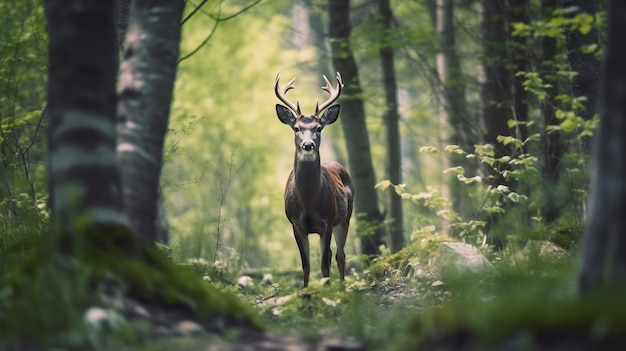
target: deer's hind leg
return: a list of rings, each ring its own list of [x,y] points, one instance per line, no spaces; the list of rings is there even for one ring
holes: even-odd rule
[[[346,265],[344,248],[347,238],[349,222],[345,222],[333,228],[334,235],[337,248],[336,258],[338,270],[339,271],[340,281],[344,281],[345,273],[345,265]]]

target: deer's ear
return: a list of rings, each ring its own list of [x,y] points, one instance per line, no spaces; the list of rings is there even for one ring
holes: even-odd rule
[[[320,123],[324,126],[329,125],[335,122],[338,118],[340,107],[339,105],[334,105],[326,110],[320,119]]]
[[[292,126],[295,124],[296,118],[291,110],[284,106],[279,104],[276,104],[276,109],[277,115],[280,121],[285,124]]]

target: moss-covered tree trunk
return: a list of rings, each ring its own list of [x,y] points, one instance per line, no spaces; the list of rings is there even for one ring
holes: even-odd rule
[[[122,204],[120,175],[117,166],[115,150],[116,136],[114,124],[116,101],[115,89],[118,52],[116,38],[113,0],[92,1],[72,0],[49,0],[45,2],[49,39],[48,97],[47,113],[49,120],[48,132],[49,162],[48,172],[52,221],[66,230],[87,223],[97,226],[101,225],[126,226],[128,222]]]
[[[154,244],[157,239],[157,218],[159,199],[159,182],[162,164],[163,144],[167,129],[179,50],[181,31],[181,19],[184,2],[180,0],[132,0],[124,47],[118,90],[119,98],[117,124],[118,137],[117,154],[123,181],[124,206],[135,231],[145,243]]]
[[[626,287],[626,202],[626,120],[626,49],[623,44],[623,35],[626,31],[626,2],[619,0],[612,0],[608,13],[609,19],[608,40],[600,98],[600,124],[595,136],[594,151],[592,157],[592,174],[588,218],[585,226],[578,279],[580,289],[584,292],[599,288]]]
[[[351,23],[350,18],[350,0],[329,0],[329,30],[333,64],[336,70],[342,74],[345,85],[340,103],[342,107],[341,120],[348,151],[349,165],[355,188],[355,210],[358,223],[357,231],[361,239],[361,252],[368,255],[379,255],[379,246],[385,242],[385,232],[382,226],[383,216],[379,210],[378,199],[375,187],[376,179],[372,163],[368,132],[366,126],[366,119],[364,105],[358,73],[358,68],[350,44]]]

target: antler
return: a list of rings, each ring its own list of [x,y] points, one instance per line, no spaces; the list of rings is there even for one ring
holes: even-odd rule
[[[275,77],[274,89],[276,96],[290,109],[295,113],[298,118],[301,116],[301,112],[298,99],[295,106],[285,96],[288,91],[295,88],[294,84],[293,84],[296,78],[293,78],[288,84],[281,88],[279,88],[279,82],[280,76],[279,78],[280,73],[278,71]]]
[[[326,86],[321,88],[326,91],[330,94],[329,99],[325,102],[321,104],[321,106],[316,103],[315,116],[319,118],[320,112],[324,110],[338,99],[341,93],[343,86],[344,86],[342,80],[341,76],[338,71],[336,74],[337,83],[337,87],[333,88],[331,84],[325,75],[322,75],[326,83]]]

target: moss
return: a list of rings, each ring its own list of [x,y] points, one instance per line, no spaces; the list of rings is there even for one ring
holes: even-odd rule
[[[597,343],[623,336],[626,331],[626,301],[622,298],[626,289],[618,292],[604,293],[584,297],[568,296],[541,296],[530,292],[525,299],[521,294],[499,297],[487,302],[467,301],[458,301],[449,303],[441,307],[430,309],[413,318],[409,325],[408,334],[404,336],[399,344],[399,349],[417,349],[425,345],[440,344],[454,344],[456,349],[472,349],[478,347],[492,346],[507,339],[523,336],[534,342],[546,337],[581,337],[593,343]],[[526,289],[521,285],[521,292]]]
[[[155,249],[143,244],[131,233],[123,228],[111,228],[101,227],[96,229],[92,228],[82,235],[53,235],[40,243],[29,257],[2,278],[0,284],[0,349],[4,340],[15,346],[27,340],[41,346],[60,344],[66,345],[74,340],[88,341],[82,319],[85,307],[98,303],[98,292],[113,284],[126,294],[151,306],[184,310],[199,320],[215,327],[251,327],[259,330],[264,328],[260,318],[254,310],[235,296],[218,290],[197,276],[179,268]],[[66,335],[64,340],[58,340],[58,335]]]
[[[454,241],[454,239],[441,235],[436,235],[428,234],[416,238],[410,245],[391,255],[379,257],[369,268],[371,276],[377,280],[382,280],[402,272],[410,262],[418,261],[423,265],[427,264],[432,255],[439,250],[442,242],[449,241]]]
[[[533,240],[545,240],[550,241],[561,247],[561,248],[568,249],[572,248],[579,241],[582,236],[583,227],[582,224],[556,224],[551,226],[535,228],[528,235],[528,239]]]

